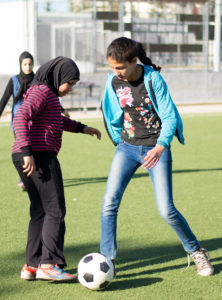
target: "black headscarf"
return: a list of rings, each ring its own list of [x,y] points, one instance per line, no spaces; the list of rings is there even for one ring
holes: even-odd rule
[[[20,83],[20,87],[17,94],[14,99],[15,104],[19,99],[23,97],[23,95],[27,90],[29,88],[32,81],[34,77],[34,73],[32,72],[28,74],[24,74],[21,66],[24,59],[30,58],[34,65],[34,60],[32,55],[29,52],[25,51],[19,56],[20,69],[20,73],[18,74],[18,78]]]
[[[69,58],[61,56],[58,57],[49,61],[40,67],[36,73],[36,74],[32,83],[32,86],[37,84],[38,85],[43,84],[47,86],[58,96],[58,90],[59,86],[63,84],[72,80],[79,80],[80,76],[80,74],[79,70],[77,66],[73,60]]]

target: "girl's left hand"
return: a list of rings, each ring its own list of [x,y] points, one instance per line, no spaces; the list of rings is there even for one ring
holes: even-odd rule
[[[26,175],[29,176],[34,173],[36,169],[34,157],[32,156],[24,156],[23,159],[24,161],[23,168],[24,169],[23,172],[28,174]]]
[[[156,145],[152,150],[148,151],[146,157],[144,159],[145,163],[141,166],[145,169],[150,168],[148,169],[152,169],[158,162],[165,148],[163,146],[159,145]]]
[[[84,133],[92,136],[95,135],[98,137],[96,138],[100,140],[101,138],[101,132],[97,129],[91,127],[85,126],[83,130]]]

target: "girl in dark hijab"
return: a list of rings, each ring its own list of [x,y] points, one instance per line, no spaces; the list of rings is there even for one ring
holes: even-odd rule
[[[0,117],[2,113],[11,96],[13,97],[12,114],[11,126],[13,130],[12,124],[13,120],[13,119],[16,113],[21,105],[23,101],[23,96],[24,94],[30,86],[31,83],[34,77],[33,68],[34,64],[34,60],[32,55],[29,52],[25,51],[19,56],[20,72],[20,73],[10,78],[3,95],[0,101]]]
[[[41,66],[36,74],[33,84],[44,84],[48,86],[57,96],[58,90],[58,86],[60,79],[61,79],[59,74],[60,68],[64,68],[65,72],[64,73],[64,77],[62,81],[63,82],[67,81],[66,75],[74,73],[73,74],[74,78],[76,78],[76,80],[79,80],[80,74],[79,70],[75,62],[65,57],[60,56],[56,58],[49,61],[42,66]],[[62,104],[61,106],[61,110],[63,114],[67,117],[71,117],[70,116],[67,110],[63,108]],[[70,67],[70,60],[72,65]]]
[[[28,230],[28,238],[26,250],[26,262],[22,269],[21,274],[21,279],[32,280],[38,279],[45,280],[52,280],[63,281],[76,279],[76,277],[62,270],[66,265],[65,258],[63,252],[65,229],[65,217],[66,211],[63,182],[61,170],[57,155],[61,147],[63,130],[77,133],[79,132],[90,135],[96,135],[99,140],[102,137],[100,131],[70,119],[61,115],[61,108],[59,98],[64,96],[70,92],[79,79],[79,69],[72,59],[62,57],[57,57],[40,67],[36,74],[31,86],[25,95],[24,102],[14,119],[13,125],[15,129],[15,134],[16,138],[13,146],[12,155],[13,162],[26,187],[30,201],[30,215],[31,217]]]
[[[74,80],[79,81],[80,77],[80,73],[78,68],[74,61],[66,57],[60,56],[56,58],[49,61],[40,67],[37,72],[34,79],[32,85],[38,84],[36,85],[44,84],[47,86],[58,96],[58,90],[60,85],[71,80]]]
[[[20,55],[19,59],[20,67],[20,72],[18,75],[18,79],[20,83],[20,87],[14,99],[14,103],[16,103],[19,99],[23,98],[23,94],[27,91],[34,77],[33,66],[34,68],[34,61],[33,57],[29,52],[25,51]]]

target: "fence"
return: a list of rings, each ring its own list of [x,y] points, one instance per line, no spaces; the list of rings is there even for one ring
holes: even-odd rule
[[[150,58],[157,64],[168,70],[185,71],[194,70],[198,72],[212,71],[215,54],[215,28],[216,23],[214,15],[215,11],[214,1],[197,1],[197,4],[193,1],[141,1],[109,0],[105,1],[87,0],[64,1],[56,0],[47,1],[39,0],[33,0],[36,4],[36,27],[35,64],[39,66],[55,56],[62,55],[73,58],[80,68],[83,80],[83,84],[89,82],[94,83],[93,94],[90,98],[86,88],[76,89],[76,93],[64,100],[68,106],[84,109],[90,107],[99,107],[99,103],[104,84],[100,79],[95,80],[95,75],[107,68],[106,55],[106,48],[113,39],[122,35],[130,37],[143,43]]]
[[[81,2],[82,6],[78,13],[75,11],[71,14],[43,14],[39,13],[37,30],[38,38],[38,60],[40,64],[47,59],[59,55],[65,55],[74,58],[80,65],[83,71],[88,72],[93,72],[107,64],[105,56],[106,49],[111,40],[121,35],[125,35],[141,42],[145,45],[148,55],[155,61],[168,68],[178,68],[211,70],[213,66],[214,48],[214,32],[215,22],[213,13],[214,9],[211,1],[196,5],[188,1],[182,2],[167,3],[160,5],[158,1],[122,1],[103,1],[103,6],[98,6],[101,1],[77,1],[76,5]],[[48,47],[45,46],[47,42]]]

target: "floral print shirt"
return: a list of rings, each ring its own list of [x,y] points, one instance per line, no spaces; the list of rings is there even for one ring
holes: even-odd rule
[[[156,112],[149,97],[146,89],[144,83],[144,74],[142,74],[140,78],[136,81],[131,82],[120,80],[116,75],[112,81],[112,85],[118,97],[121,106],[124,112],[124,121],[121,139],[129,143],[137,145],[151,146],[155,146],[160,133],[161,125],[161,121]]]

